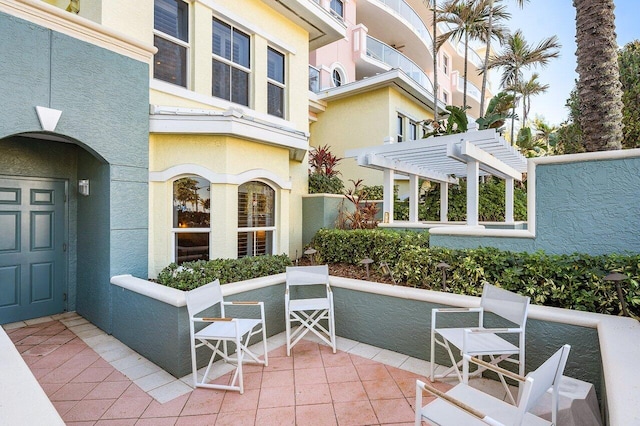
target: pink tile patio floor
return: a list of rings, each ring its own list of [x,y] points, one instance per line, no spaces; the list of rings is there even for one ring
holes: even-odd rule
[[[415,381],[422,376],[349,353],[339,351],[334,355],[328,347],[304,340],[294,347],[290,358],[286,356],[286,348],[282,346],[269,352],[269,367],[245,365],[245,394],[200,388],[161,404],[112,366],[59,321],[53,321],[7,330],[9,336],[67,425],[315,425],[409,425],[414,423]],[[436,383],[441,390],[449,390],[450,384]],[[229,380],[230,375],[226,375],[217,380]]]

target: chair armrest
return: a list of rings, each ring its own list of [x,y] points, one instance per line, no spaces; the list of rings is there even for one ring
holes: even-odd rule
[[[477,307],[479,308],[437,308],[433,309],[434,311],[439,312],[445,313],[462,312],[478,312],[484,308]]]
[[[225,318],[219,317],[204,317],[202,318],[193,318],[194,323],[195,322],[224,322],[233,321],[234,319],[235,318],[223,317]]]
[[[520,375],[480,359],[475,357],[470,357],[466,354],[465,357],[468,361],[505,376],[517,381],[521,382],[525,382],[526,378]]]
[[[262,304],[263,304],[263,302],[253,301],[231,301],[229,302],[223,302],[224,305],[253,305],[258,306]]]
[[[497,334],[516,333],[520,333],[524,331],[522,328],[465,328],[465,332],[476,334]]]
[[[480,411],[437,389],[430,385],[418,380],[417,382],[419,387],[423,390],[453,405],[457,408],[486,423],[495,426],[502,425],[502,423],[498,422]],[[422,407],[416,407],[419,411]]]
[[[437,328],[436,323],[438,314],[447,314],[474,313],[478,313],[478,326],[480,326],[480,316],[483,312],[483,307],[473,307],[471,308],[436,308],[432,309],[432,321],[431,326],[432,330]]]

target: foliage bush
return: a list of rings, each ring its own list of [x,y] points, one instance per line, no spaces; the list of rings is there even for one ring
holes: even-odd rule
[[[491,177],[487,177],[479,187],[479,221],[501,222],[505,220],[505,184],[503,180]],[[450,185],[448,199],[449,206],[448,215],[448,221],[466,221],[466,179],[460,179],[460,185]],[[425,193],[422,201],[418,207],[418,215],[420,221],[440,221],[440,185],[432,185]],[[517,222],[526,220],[527,212],[527,196],[525,187],[517,185],[514,189],[514,218]],[[408,202],[396,201],[394,205],[394,219],[399,220],[409,220],[409,209]]]
[[[623,255],[619,254],[596,256],[576,253],[569,255],[552,255],[541,252],[531,253],[520,253],[503,251],[493,248],[457,249],[412,247],[401,251],[399,260],[394,265],[394,277],[406,285],[437,290],[441,289],[442,274],[436,265],[443,261],[450,266],[446,274],[448,291],[461,294],[480,295],[485,282],[531,297],[532,303],[570,309],[617,315],[621,310],[615,283],[602,280],[610,271],[619,271],[631,277],[623,285],[626,294],[625,299],[631,312],[640,316],[640,254]]]
[[[309,175],[308,186],[308,190],[310,194],[318,194],[322,193],[333,194],[343,194],[344,190],[344,184],[342,180],[337,176],[330,176],[314,173]]]
[[[202,260],[191,262],[186,262],[179,266],[175,263],[171,263],[158,274],[157,282],[166,286],[186,291],[193,289],[218,279],[222,284],[282,273],[286,271],[286,266],[291,266],[292,262],[285,254],[268,256],[246,257],[238,259],[215,259],[207,261]]]
[[[375,229],[343,230],[331,229],[320,229],[315,235],[310,245],[318,251],[318,262],[357,264],[364,258],[370,258],[377,262],[386,262],[390,265],[397,263],[401,252],[410,247],[416,247],[427,248],[429,243],[429,237],[427,232],[402,231]]]

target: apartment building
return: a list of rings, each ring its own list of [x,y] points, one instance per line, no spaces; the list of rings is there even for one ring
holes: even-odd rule
[[[346,25],[324,5],[308,0],[139,0],[134,2],[122,0],[0,0],[0,70],[5,77],[0,82],[0,100],[7,119],[0,121],[0,278],[4,284],[0,294],[0,324],[74,309],[107,332],[111,326],[111,277],[119,273],[152,278],[169,263],[189,260],[302,252],[301,197],[307,190],[309,123],[308,52],[346,37]]]
[[[330,0],[329,4],[334,14],[342,19],[347,26],[347,37],[310,53],[311,90],[315,93],[310,115],[312,146],[330,145],[334,154],[343,157],[346,150],[388,143],[394,143],[421,138],[424,121],[433,118],[434,105],[433,92],[434,73],[432,47],[432,12],[422,0]],[[438,53],[438,109],[442,113],[446,105],[462,106],[464,78],[464,44],[452,41],[444,44]],[[472,108],[467,112],[471,120],[478,117],[482,77],[477,71],[483,60],[471,47],[468,51],[468,73],[467,104]],[[369,185],[382,184],[382,172],[358,167],[353,159],[344,159],[339,168],[344,181],[362,179]],[[407,178],[397,175],[396,181],[401,183]],[[447,29],[440,24],[438,34]]]

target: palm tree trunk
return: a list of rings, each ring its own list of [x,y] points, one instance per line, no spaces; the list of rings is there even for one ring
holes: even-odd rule
[[[463,96],[463,108],[466,112],[467,106],[467,80],[468,64],[467,59],[468,61],[468,33],[469,32],[465,31],[465,44],[464,67],[464,73]]]
[[[511,136],[511,144],[514,146],[517,138],[514,134],[515,114],[516,102],[517,98],[517,94],[516,90],[518,83],[518,73],[519,71],[517,66],[515,70],[515,75],[513,85],[514,86],[513,93],[514,98],[513,102],[512,113],[512,120],[510,138]]]
[[[485,67],[489,60],[491,45],[492,30],[493,12],[493,0],[491,0],[490,9],[487,26],[487,38],[485,55],[484,62],[485,70],[484,68],[483,76],[481,94],[480,106],[479,117],[483,117],[484,115],[485,94],[487,85],[488,77],[488,69]]]
[[[581,112],[580,119],[585,147],[588,152],[617,149],[621,149],[623,136],[622,127],[622,92],[619,74],[617,46],[615,30],[614,0],[572,0],[576,11],[577,71],[579,75],[577,86]]]
[[[434,122],[438,122],[438,68],[437,53],[438,53],[436,40],[437,34],[437,0],[433,0],[433,33],[432,37],[433,45],[433,68],[434,72],[433,91],[434,117]]]

